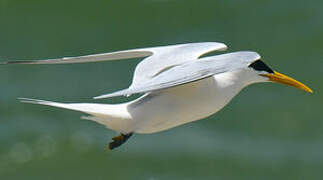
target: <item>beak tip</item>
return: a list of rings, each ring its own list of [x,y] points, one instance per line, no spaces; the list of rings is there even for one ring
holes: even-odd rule
[[[314,93],[312,89],[304,85],[306,87],[299,88],[301,89],[312,94]]]
[[[277,82],[283,84],[284,84],[295,87],[310,93],[313,93],[313,90],[308,87],[302,83],[292,78],[278,72],[274,71],[274,73],[272,74],[265,74],[264,76],[268,77],[270,81]]]

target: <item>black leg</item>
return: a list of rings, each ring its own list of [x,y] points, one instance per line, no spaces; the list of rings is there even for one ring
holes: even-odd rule
[[[121,133],[120,135],[112,138],[113,141],[109,143],[108,147],[107,145],[107,150],[112,150],[120,146],[126,142],[133,134],[134,133],[123,134]]]

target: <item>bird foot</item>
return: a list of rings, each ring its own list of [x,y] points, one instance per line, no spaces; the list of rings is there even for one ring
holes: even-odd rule
[[[112,138],[113,141],[108,144],[106,148],[107,152],[108,151],[112,150],[120,146],[126,142],[133,134],[134,133],[123,134],[121,133],[120,135]]]

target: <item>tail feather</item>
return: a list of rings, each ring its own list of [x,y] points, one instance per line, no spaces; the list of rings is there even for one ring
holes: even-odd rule
[[[102,104],[88,103],[61,103],[50,101],[36,99],[26,98],[18,98],[21,102],[25,103],[36,104],[51,106],[56,107],[67,109],[84,112],[84,113],[93,114],[99,114],[108,115],[112,112],[110,112],[111,108],[115,106],[115,105]]]
[[[61,104],[63,103],[58,103],[50,101],[36,99],[28,98],[17,98],[21,101],[20,102],[24,103],[37,104],[52,106],[56,106],[53,104],[59,105],[57,104]]]
[[[64,103],[60,103],[49,101],[36,99],[28,98],[17,98],[21,101],[20,102],[24,103],[37,104],[51,106],[62,108],[69,109],[73,110],[82,111],[82,110],[71,107],[70,104]]]
[[[109,126],[109,124],[113,123],[119,124],[118,121],[121,122],[120,120],[123,119],[129,119],[131,118],[128,112],[125,104],[117,104],[113,105],[107,104],[83,103],[61,103],[43,100],[27,98],[18,98],[21,102],[26,103],[45,105],[50,106],[82,112],[91,115],[91,116],[84,117],[81,119],[84,119],[91,120],[104,125]]]

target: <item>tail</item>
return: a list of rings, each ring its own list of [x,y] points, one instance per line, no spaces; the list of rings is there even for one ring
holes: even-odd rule
[[[127,119],[129,116],[125,104],[118,104],[114,105],[106,104],[82,103],[61,103],[49,101],[35,99],[25,98],[18,98],[21,102],[26,103],[37,104],[56,107],[66,109],[82,112],[90,115],[92,116],[83,116],[82,119],[84,119],[91,120],[104,125],[110,128],[109,125],[112,121],[120,119]]]

